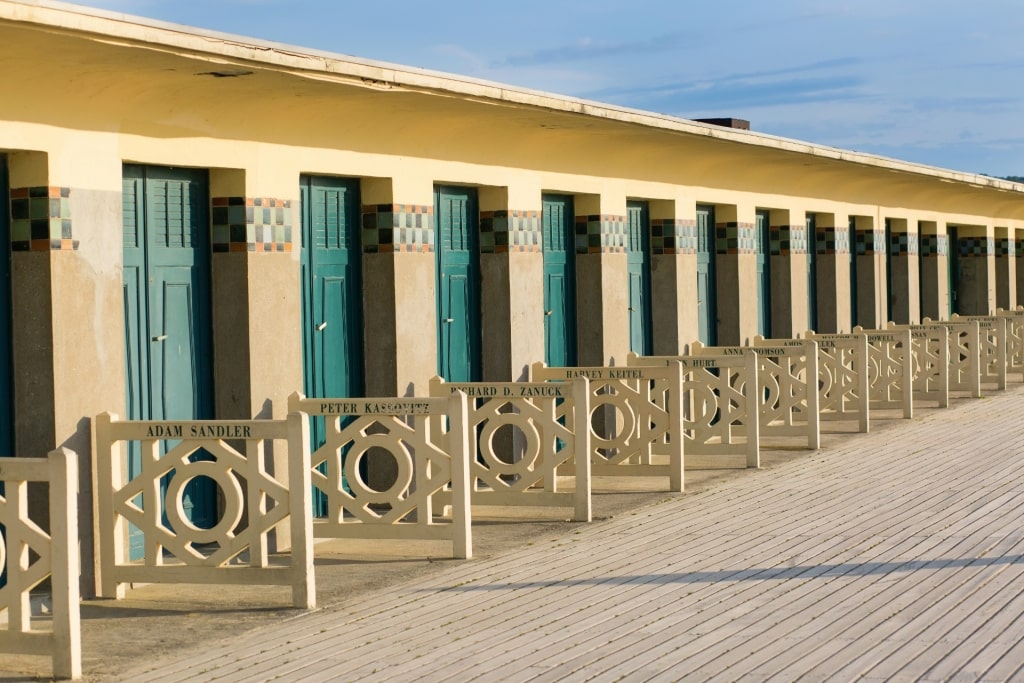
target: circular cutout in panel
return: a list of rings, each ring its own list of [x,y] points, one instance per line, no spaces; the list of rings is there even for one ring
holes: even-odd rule
[[[624,394],[601,394],[592,398],[590,417],[591,434],[596,447],[603,448],[623,448],[629,443],[637,428],[637,417]]]
[[[165,513],[174,532],[191,543],[208,543],[225,541],[241,520],[244,503],[241,485],[233,474],[214,461],[196,461],[177,466],[168,484],[165,496]],[[206,529],[198,527],[188,520],[184,507],[184,497],[185,487],[197,478],[205,478],[213,481],[222,493],[223,509],[218,522],[211,527]]]
[[[713,421],[719,414],[719,399],[712,388],[704,384],[694,383],[689,386],[691,392],[690,397],[692,408],[692,422],[696,425],[706,428],[710,427]]]
[[[403,498],[411,485],[413,476],[413,462],[411,454],[399,438],[386,434],[371,434],[360,441],[361,449],[353,449],[346,454],[344,465],[345,478],[354,496],[359,503],[378,504],[387,504],[396,503]],[[380,489],[372,488],[362,475],[360,465],[364,458],[374,462],[387,458],[394,462],[394,480],[388,487]]]
[[[484,424],[479,437],[481,454],[490,471],[500,474],[527,474],[541,455],[541,441],[535,425],[521,415],[508,413],[494,416]]]
[[[782,392],[780,388],[779,377],[774,374],[765,373],[758,376],[761,387],[761,399],[763,404],[773,408],[777,407],[782,397]],[[787,377],[783,374],[782,377]]]

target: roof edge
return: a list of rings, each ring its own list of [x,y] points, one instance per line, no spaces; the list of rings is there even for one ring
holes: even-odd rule
[[[106,39],[165,49],[170,48],[216,60],[247,63],[273,69],[298,71],[312,77],[335,79],[372,88],[400,88],[476,99],[515,106],[545,109],[659,129],[673,133],[714,138],[725,141],[862,165],[892,171],[932,177],[946,182],[963,183],[982,188],[1024,193],[1024,183],[833,147],[752,131],[725,128],[678,117],[498,83],[470,77],[367,59],[182,25],[52,0],[0,0],[0,21],[37,25],[45,30],[92,34]]]

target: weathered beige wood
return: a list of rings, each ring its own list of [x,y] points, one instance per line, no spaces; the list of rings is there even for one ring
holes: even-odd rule
[[[626,361],[634,367],[679,365],[682,373],[683,430],[687,469],[743,468],[760,466],[760,441],[761,387],[758,375],[759,358],[750,348],[743,348],[739,354],[705,355],[646,357],[629,354]]]
[[[978,322],[979,332],[979,356],[980,378],[981,383],[992,385],[998,390],[1005,390],[1007,383],[1007,374],[1009,365],[1007,343],[1007,318],[1000,316],[961,316],[954,314],[953,322],[961,320],[972,320]]]
[[[669,491],[682,491],[684,487],[684,438],[677,436],[683,434],[682,373],[678,364],[653,367],[592,367],[550,368],[539,362],[530,367],[530,382],[566,382],[581,378],[589,379],[589,412],[585,422],[589,428],[592,476],[664,476],[669,478]],[[594,420],[603,421],[596,429]]]
[[[305,608],[315,607],[315,583],[312,566],[312,535],[308,478],[308,428],[304,414],[291,415],[285,420],[213,421],[123,421],[107,412],[94,419],[94,505],[96,530],[97,593],[102,597],[121,597],[124,583],[241,583],[263,585],[292,585],[294,606]],[[182,503],[185,487],[194,477],[207,477],[218,486],[222,511],[211,529],[196,528],[185,518]],[[264,441],[280,441],[287,445],[292,487],[266,471]],[[290,531],[292,552],[282,565],[273,565],[268,562],[267,537],[281,528]],[[143,537],[143,559],[133,563],[126,556],[128,522],[138,528]],[[138,442],[140,451],[140,470],[131,480],[127,476],[127,442]],[[209,459],[192,461],[192,455],[201,450]],[[161,442],[177,444],[161,454]],[[166,481],[166,493],[161,495],[161,481]]]
[[[997,310],[996,315],[1005,318],[1007,322],[1006,338],[1007,348],[1007,372],[1013,374],[1019,374],[1024,382],[1024,307],[1019,306],[1012,310]]]
[[[946,326],[938,324],[902,325],[890,324],[890,329],[899,330],[908,330],[911,334],[914,401],[934,401],[937,408],[947,408],[949,404],[949,382],[950,366],[949,331]]]
[[[820,419],[831,421],[856,421],[859,432],[868,432],[870,428],[870,391],[868,365],[868,344],[865,334],[818,334],[810,331],[805,334],[805,338],[818,343],[819,398]],[[801,344],[801,340],[777,340],[781,346],[796,346]]]
[[[4,493],[0,498],[0,524],[4,529],[0,544],[0,568],[6,569],[6,584],[0,588],[0,613],[6,612],[6,625],[0,628],[0,652],[49,656],[52,662],[53,677],[59,679],[77,679],[81,677],[81,663],[78,531],[77,525],[78,495],[78,455],[64,447],[48,453],[47,458],[0,458],[0,481],[4,486]],[[28,514],[28,482],[46,482],[49,496],[50,529],[48,533]],[[49,578],[52,610],[50,630],[33,629],[30,592]]]
[[[457,391],[443,397],[408,398],[396,397],[368,398],[307,398],[297,393],[289,396],[289,410],[325,417],[326,440],[309,458],[309,482],[323,493],[327,500],[327,515],[312,525],[315,538],[440,540],[451,541],[453,558],[464,559],[472,556],[468,408],[464,393]],[[359,460],[391,456],[398,476],[388,490],[375,490],[360,473]],[[451,518],[445,518],[435,503],[440,497],[451,504]],[[441,426],[444,418],[451,424],[447,434]],[[343,428],[341,418],[351,418]],[[348,453],[343,462],[340,454]]]
[[[871,408],[878,410],[901,410],[903,418],[910,420],[913,416],[913,347],[909,330],[866,330],[858,325],[852,331],[857,334],[862,333],[867,336],[868,350],[869,398]]]
[[[764,437],[806,437],[808,448],[815,449],[820,446],[820,423],[818,405],[817,382],[818,375],[816,342],[805,340],[802,346],[787,346],[773,345],[771,340],[755,337],[753,346],[705,347],[699,342],[691,343],[691,355],[741,355],[752,349],[758,357],[758,379],[760,387],[759,419],[760,435]]]
[[[949,388],[951,392],[965,393],[974,398],[980,398],[982,394],[981,367],[981,340],[978,322],[970,319],[963,319],[947,321],[935,321],[925,318],[922,322],[926,324],[940,324],[948,329],[949,360]]]
[[[470,458],[471,500],[476,505],[572,507],[575,521],[591,521],[590,431],[587,427],[589,412],[589,382],[585,377],[564,383],[508,383],[466,382],[448,383],[436,376],[430,383],[431,396],[448,396],[455,392],[465,393],[469,405],[468,424],[469,452],[477,455]],[[571,468],[575,481],[572,492],[559,491],[558,468]],[[498,439],[498,431],[506,427],[516,430],[514,438]]]

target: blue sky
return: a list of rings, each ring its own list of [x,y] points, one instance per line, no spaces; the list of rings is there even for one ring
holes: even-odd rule
[[[1024,0],[629,0],[369,0],[87,0],[88,6],[372,59],[444,71],[689,118],[727,116],[750,120],[754,129],[771,134],[971,172],[1001,176],[1024,175]]]

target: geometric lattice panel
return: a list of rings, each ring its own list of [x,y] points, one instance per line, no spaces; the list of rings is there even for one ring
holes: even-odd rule
[[[81,675],[78,538],[77,522],[78,506],[77,490],[78,476],[77,455],[64,448],[51,452],[47,458],[0,458],[0,482],[3,486],[0,502],[0,571],[6,581],[0,587],[0,653],[46,655],[52,657],[54,678],[77,678]],[[30,516],[28,509],[28,482],[45,482],[49,496],[49,534]],[[52,608],[51,629],[34,629],[31,608],[31,592],[48,579]]]
[[[317,538],[346,538],[451,541],[453,558],[472,557],[469,498],[469,468],[466,396],[460,392],[446,398],[307,398],[295,393],[289,399],[290,409],[326,418],[325,442],[310,456],[311,484],[326,500],[326,515],[313,526]],[[451,504],[451,517],[446,516],[444,506],[437,504],[441,497]]]
[[[868,362],[868,347],[866,334],[810,334],[806,337],[818,344],[819,400],[820,419],[832,421],[856,421],[859,432],[869,431],[870,385]]]
[[[913,389],[912,346],[909,330],[865,331],[857,326],[853,333],[866,332],[868,347],[868,376],[870,405],[872,409],[883,410],[901,410],[903,418],[913,418]]]
[[[946,326],[937,324],[899,325],[893,324],[891,330],[906,330],[910,333],[912,350],[911,357],[913,381],[914,401],[934,401],[937,408],[948,408],[949,394],[949,353],[948,330]]]
[[[697,343],[691,345],[691,351],[696,355],[707,353],[717,354],[728,353],[738,355],[751,349],[758,355],[758,378],[760,402],[759,428],[762,437],[805,437],[808,448],[815,449],[820,446],[820,426],[817,385],[818,372],[817,361],[817,345],[814,341],[803,340],[791,345],[781,345],[775,340],[756,337],[752,347],[709,347],[704,349]]]
[[[701,355],[650,357],[629,357],[630,363],[672,363],[680,367],[682,378],[683,443],[687,469],[755,468],[760,466],[760,428],[758,357],[748,348],[737,354],[719,354],[715,348],[706,348]]]
[[[95,490],[99,568],[96,588],[101,596],[121,597],[124,583],[235,583],[291,586],[294,606],[314,607],[315,594],[312,564],[311,498],[308,483],[308,426],[302,415],[294,414],[283,420],[163,422],[151,421],[122,421],[107,412],[94,420],[96,472]],[[208,495],[215,489],[217,511],[212,524],[198,524],[189,516],[188,503],[198,484],[204,484]],[[141,536],[142,557],[137,562],[127,557],[129,529]],[[291,536],[291,552],[270,558],[271,538]],[[289,463],[285,472],[274,473],[270,456],[274,444],[287,446],[279,461]]]
[[[534,382],[567,382],[581,377],[589,380],[589,411],[591,472],[594,476],[639,477],[668,477],[670,491],[681,491],[683,487],[683,429],[681,396],[682,382],[678,363],[662,363],[648,367],[546,367],[542,362],[531,365],[530,380]]]
[[[447,383],[438,376],[430,381],[431,396],[447,396],[456,390],[467,394],[470,449],[477,456],[470,461],[471,494],[473,503],[481,505],[573,507],[575,521],[591,521],[589,431],[586,427],[589,410],[589,385],[585,378],[563,383]],[[559,484],[559,469],[564,473],[571,472],[575,480],[572,492],[561,491]]]

